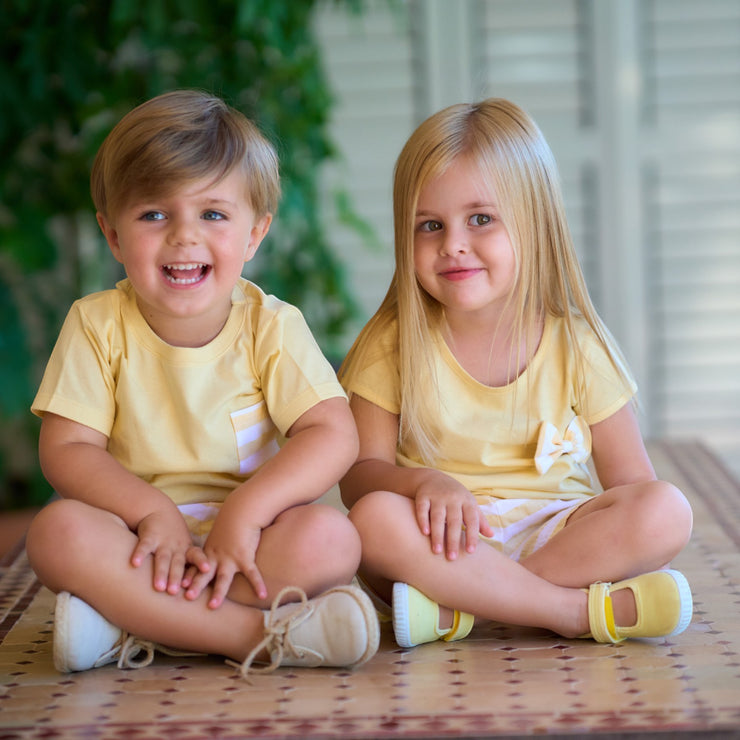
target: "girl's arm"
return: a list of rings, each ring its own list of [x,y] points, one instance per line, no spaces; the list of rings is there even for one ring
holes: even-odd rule
[[[605,490],[622,485],[655,480],[656,474],[646,451],[636,415],[631,404],[627,404],[608,418],[591,426],[592,440],[592,455],[595,468],[601,484]]]
[[[286,441],[277,454],[263,464],[255,474],[228,495],[203,548],[212,566],[210,575],[196,575],[187,591],[187,598],[196,598],[209,580],[213,579],[213,593],[208,605],[215,609],[222,603],[236,574],[241,573],[248,579],[259,598],[267,598],[267,590],[255,562],[261,531],[273,523],[279,514],[294,506],[315,501],[335,484],[356,458],[358,447],[357,433],[346,399],[337,397],[320,402],[300,416],[287,432]]]
[[[493,533],[487,521],[480,513],[473,495],[452,477],[432,468],[405,468],[395,464],[399,425],[399,417],[354,394],[350,404],[359,433],[360,451],[356,462],[340,482],[343,503],[350,508],[367,493],[381,490],[390,491],[414,500],[417,522],[422,533],[430,538],[433,553],[445,553],[450,560],[457,557],[464,526],[466,547],[469,552],[475,551],[478,532],[490,537]]]
[[[74,499],[115,514],[139,537],[131,558],[133,567],[139,567],[150,553],[154,556],[154,588],[159,591],[167,590],[175,594],[179,589],[185,566],[185,554],[191,545],[190,535],[183,519],[173,502],[163,493],[127,470],[107,451],[108,438],[98,431],[67,418],[46,412],[42,420],[39,444],[40,463],[45,477],[61,497]]]

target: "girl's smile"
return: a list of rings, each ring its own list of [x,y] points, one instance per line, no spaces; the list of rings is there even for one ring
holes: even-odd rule
[[[458,316],[468,322],[474,315],[496,324],[509,300],[515,279],[515,256],[506,228],[500,219],[492,187],[484,179],[478,167],[465,156],[454,161],[442,174],[425,185],[421,191],[417,206],[414,236],[414,262],[417,279],[426,292],[444,306],[448,320],[453,320]]]
[[[454,282],[466,280],[477,275],[478,274],[483,271],[483,268],[465,268],[461,267],[459,268],[451,268],[447,270],[444,270],[439,274],[446,279]]]

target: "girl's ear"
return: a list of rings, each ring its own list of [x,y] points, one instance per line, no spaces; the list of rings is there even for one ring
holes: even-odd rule
[[[96,215],[97,222],[103,234],[114,257],[118,262],[123,263],[117,232],[104,215],[98,212]]]
[[[250,236],[245,253],[244,263],[249,262],[255,255],[260,244],[268,232],[272,222],[273,217],[271,213],[267,213],[255,223],[250,232]]]

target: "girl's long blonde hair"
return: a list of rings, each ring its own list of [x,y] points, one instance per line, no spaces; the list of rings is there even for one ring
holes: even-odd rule
[[[511,300],[517,317],[511,354],[529,347],[538,325],[546,314],[563,318],[573,346],[577,351],[575,319],[582,316],[598,336],[621,374],[625,363],[607,339],[608,332],[593,307],[572,242],[563,205],[558,173],[553,155],[536,123],[520,108],[507,100],[491,98],[476,104],[455,104],[431,116],[414,131],[398,157],[394,174],[395,273],[383,302],[355,341],[340,369],[340,379],[361,366],[367,350],[392,322],[397,320],[401,406],[398,442],[430,466],[435,462],[439,445],[430,416],[438,405],[430,402],[430,388],[436,388],[432,347],[443,317],[443,307],[420,286],[414,270],[414,226],[419,195],[426,184],[444,172],[458,158],[465,157],[479,166],[484,179],[490,183],[515,254],[516,274]],[[578,358],[578,388],[583,389],[584,367]]]

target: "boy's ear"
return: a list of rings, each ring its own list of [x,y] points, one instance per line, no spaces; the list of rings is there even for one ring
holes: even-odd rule
[[[260,244],[268,232],[272,222],[273,217],[271,213],[267,213],[257,221],[251,229],[249,241],[245,253],[245,263],[251,260],[255,255]]]
[[[97,222],[103,234],[114,257],[118,262],[123,263],[117,232],[104,215],[98,212],[96,215]]]

